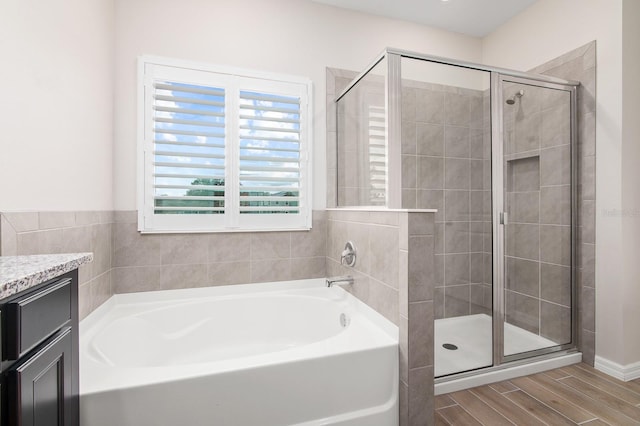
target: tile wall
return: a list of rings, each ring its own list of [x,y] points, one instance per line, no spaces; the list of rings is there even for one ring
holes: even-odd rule
[[[78,252],[94,252],[94,261],[79,267],[79,312],[82,319],[114,294],[112,283],[112,247],[113,211],[79,211],[77,212],[18,212],[14,213],[4,212],[0,214],[0,255],[5,256]]]
[[[137,230],[137,216],[135,211],[120,211],[115,213],[115,221],[113,233],[113,288],[116,293],[250,283],[325,277],[326,223],[324,211],[313,211],[313,225],[311,231],[180,234],[140,234]]]
[[[344,286],[350,292],[399,326],[400,340],[400,425],[433,424],[433,324],[434,313],[433,290],[433,253],[435,221],[435,213],[396,211],[373,211],[338,209],[328,210],[327,271],[328,276],[351,274],[355,279],[353,286]],[[359,257],[354,268],[345,267],[340,264],[340,255],[347,241],[354,241]]]
[[[568,93],[552,89],[512,83],[506,83],[504,87],[504,99],[515,99],[515,103],[504,105],[505,148],[504,161],[506,210],[509,214],[506,228],[505,267],[505,309],[507,322],[561,344],[571,343],[571,158],[570,97]],[[518,98],[513,95],[520,92],[524,94]]]
[[[481,313],[489,314],[492,304],[491,279],[491,190],[490,110],[488,92],[402,79],[402,208],[437,209],[435,229],[435,319]]]
[[[579,347],[583,354],[583,361],[593,366],[595,353],[595,246],[596,242],[595,235],[596,193],[595,189],[596,139],[595,127],[596,101],[596,42],[594,41],[567,53],[530,71],[534,72],[582,82],[578,89],[578,204],[578,222],[576,256],[576,278],[578,298],[578,333]]]
[[[184,234],[140,234],[137,230],[137,218],[135,210],[110,212],[30,212],[2,213],[0,217],[0,256],[91,251],[95,260],[79,269],[79,302],[81,320],[114,294],[154,290],[325,277],[326,224],[325,211],[314,211],[313,230],[294,232]]]

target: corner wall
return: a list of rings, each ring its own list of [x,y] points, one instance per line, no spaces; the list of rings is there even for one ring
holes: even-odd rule
[[[640,180],[640,119],[640,38],[640,3],[636,0],[623,0],[622,41],[623,59],[622,82],[623,86],[622,101],[623,114],[622,147],[622,182],[623,202],[622,209],[623,243],[622,250],[625,266],[625,285],[622,306],[622,314],[624,350],[623,359],[616,361],[623,366],[632,367],[626,373],[632,378],[640,377],[640,341],[637,328],[640,323],[640,264],[637,257],[640,252],[640,192],[637,187]]]

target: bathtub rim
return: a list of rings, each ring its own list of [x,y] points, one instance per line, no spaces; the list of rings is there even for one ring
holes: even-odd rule
[[[260,294],[308,288],[326,287],[326,278],[314,278],[310,279],[279,281],[260,283],[238,284],[215,286],[159,290],[114,294],[79,322],[80,335],[84,329],[94,327],[111,308],[119,303],[130,303],[143,304],[174,300],[188,300],[202,296],[213,297],[212,291],[216,296],[232,296],[242,294]],[[362,312],[366,314],[367,318],[393,339],[399,342],[399,330],[398,326],[368,305],[338,285],[330,287],[340,294],[345,293],[353,299],[352,303]],[[253,289],[261,289],[255,293]]]
[[[346,347],[334,352],[329,351],[317,353],[309,352],[318,344],[322,345],[322,341],[280,352],[268,353],[240,358],[244,364],[239,365],[229,361],[174,366],[140,367],[105,366],[91,360],[88,375],[98,381],[89,385],[86,381],[80,380],[80,393],[86,395],[124,388],[132,388],[208,375],[225,374],[234,371],[256,369],[266,366],[298,362],[314,358],[339,356],[343,354],[392,349],[397,352],[399,345],[399,330],[397,326],[351,294],[338,286],[334,286],[327,290],[346,300],[366,320],[355,324],[359,327],[373,328],[376,342],[364,347]],[[111,309],[117,307],[118,303],[134,303],[142,306],[176,300],[188,301],[205,295],[214,298],[242,295],[254,296],[296,290],[326,287],[325,279],[300,280],[265,283],[182,289],[120,294],[115,295],[80,322],[81,373],[83,369],[82,361],[85,357],[86,345],[82,340],[84,335],[100,324]],[[346,339],[341,333],[326,340],[339,338]]]

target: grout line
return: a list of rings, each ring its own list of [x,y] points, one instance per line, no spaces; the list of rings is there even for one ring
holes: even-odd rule
[[[556,381],[561,381],[568,378],[575,377],[571,375],[567,375],[565,376],[560,377],[552,379]],[[578,379],[577,376],[576,379]]]
[[[511,258],[519,260],[523,260],[533,262],[543,263],[548,265],[565,267],[566,268],[570,268],[570,265],[565,265],[547,262],[541,261],[537,259],[531,259],[519,257],[511,255],[505,255],[505,257]],[[557,225],[552,225],[555,226]]]
[[[440,409],[451,407],[460,405],[454,400],[454,399],[450,397],[450,398],[453,402],[453,404],[446,405],[439,408],[435,411],[442,410]]]
[[[585,424],[591,422],[595,420],[601,420],[597,417],[594,417],[594,418],[578,423],[580,425]]]

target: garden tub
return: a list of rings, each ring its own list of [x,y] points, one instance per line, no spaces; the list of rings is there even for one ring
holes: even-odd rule
[[[80,323],[80,369],[81,425],[86,426],[142,426],[146,425],[223,426],[330,425],[393,426],[398,424],[398,331],[397,327],[338,286],[327,287],[324,279],[173,290],[115,295]]]

